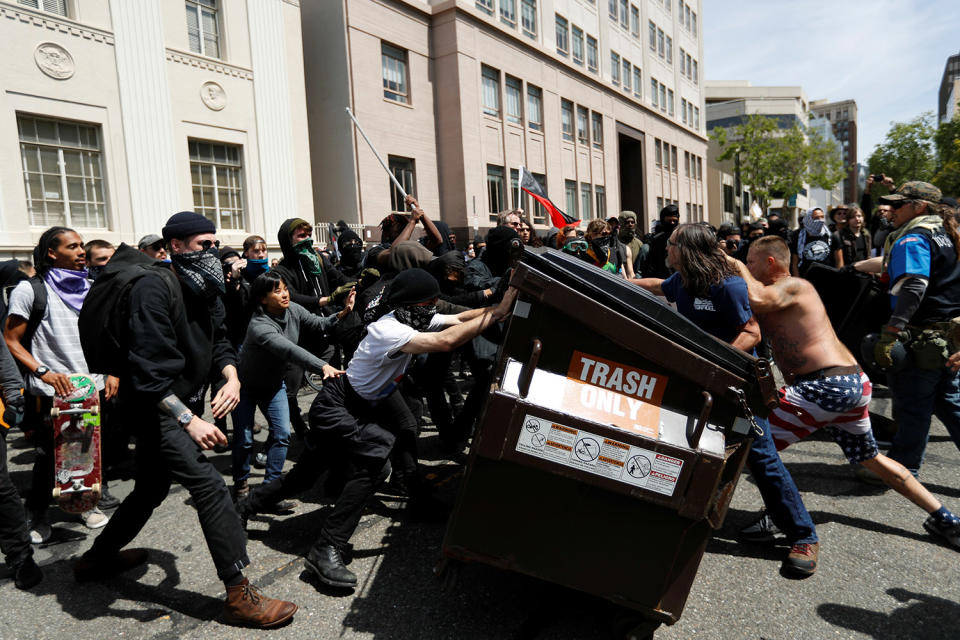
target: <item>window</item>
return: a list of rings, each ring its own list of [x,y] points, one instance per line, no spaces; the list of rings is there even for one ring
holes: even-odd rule
[[[664,171],[669,173],[671,170],[671,164],[670,145],[665,142],[662,145],[662,154],[663,162],[662,162]]]
[[[679,57],[678,55],[680,66],[680,74],[685,77],[686,74],[686,65],[685,58],[686,54],[683,48],[681,46],[679,49]]]
[[[692,27],[691,30],[693,35],[696,36],[697,34],[697,17],[696,13],[692,12],[691,13],[691,23]]]
[[[67,6],[66,0],[18,0],[19,4],[49,13],[56,14],[61,16],[68,17]]]
[[[657,27],[651,20],[648,24],[648,41],[650,50],[656,52],[656,45]]]
[[[594,37],[587,35],[587,68],[595,73],[598,69],[598,48],[597,41]]]
[[[416,196],[416,188],[414,159],[390,155],[388,158],[388,163],[390,171],[403,188],[407,194]],[[392,181],[388,181],[388,186],[391,196],[391,211],[397,212],[401,212],[405,211],[406,207],[403,196],[395,186]]]
[[[701,181],[703,177],[702,170],[702,158],[698,157],[696,158],[697,176],[696,180]],[[702,214],[702,208],[701,211]]]
[[[556,42],[557,52],[565,56],[569,53],[569,32],[567,20],[558,14],[556,16]]]
[[[618,19],[618,0],[608,0],[608,8],[610,19],[616,23]]]
[[[657,49],[659,57],[664,58],[665,56],[665,35],[662,29],[657,28]]]
[[[686,74],[688,78],[692,80],[692,58],[688,52],[686,55]]]
[[[673,173],[678,174],[678,150],[676,146],[671,146],[671,165]]]
[[[695,85],[698,84],[698,65],[696,60],[692,60],[692,78]]]
[[[633,66],[633,87],[635,95],[642,98],[642,72],[639,67]]]
[[[690,177],[690,172],[691,158],[690,153],[685,151],[684,154],[684,159],[685,177]]]
[[[520,208],[527,209],[528,199],[528,194],[520,189],[519,184],[519,170],[515,169],[510,169],[510,198],[512,201],[512,208]]]
[[[602,148],[603,144],[603,125],[602,114],[595,112],[591,113],[592,123],[592,133],[593,147],[598,148]]]
[[[592,202],[592,191],[590,183],[581,183],[580,186],[581,191],[580,212],[583,219],[587,219],[591,218]]]
[[[585,107],[579,106],[577,108],[577,136],[578,142],[584,145],[589,145],[589,130],[588,111]]]
[[[566,213],[578,218],[577,207],[577,185],[576,181],[570,180],[565,180],[565,187]]]
[[[611,80],[614,85],[619,85],[620,81],[620,55],[612,51],[611,52]]]
[[[674,99],[674,93],[672,89],[667,89],[667,106],[668,114],[672,116],[675,114]]]
[[[686,29],[690,31],[691,19],[690,21],[691,13],[689,6],[685,4],[684,8],[685,16],[685,21]]]
[[[630,12],[630,20],[631,34],[636,38],[640,38],[640,29],[639,22],[640,20],[638,7],[634,5],[631,5]]]
[[[623,71],[622,75],[623,89],[626,93],[630,93],[631,89],[631,63],[624,58],[622,65]]]
[[[661,83],[659,86],[659,105],[661,111],[665,111],[667,107],[666,100],[666,89],[665,85]]]
[[[103,180],[100,130],[98,126],[60,120],[47,119],[17,114],[17,120],[27,207],[31,225],[47,227],[58,225],[97,228],[106,228],[106,211]]]
[[[722,185],[723,198],[722,196],[723,204],[723,208],[724,212],[731,213],[735,212],[734,193],[733,185]]]
[[[242,192],[241,146],[196,140],[188,140],[194,210],[214,222],[218,228],[240,230],[244,228],[244,212]]]
[[[666,36],[666,61],[668,64],[672,64],[672,39],[670,36]]]
[[[499,71],[484,65],[482,68],[482,90],[483,112],[488,115],[499,117],[500,113],[500,75]]]
[[[543,225],[547,224],[547,220],[548,214],[546,208],[535,199],[533,199],[533,209],[532,220],[534,224],[539,224]],[[546,190],[546,178],[545,174],[530,173],[533,177],[542,188]],[[523,193],[524,202],[526,202],[527,194]],[[524,206],[525,211],[528,209]]]
[[[596,200],[596,217],[602,219],[606,219],[606,209],[605,188],[599,185],[594,188]]]
[[[664,205],[664,201],[663,197],[658,197],[657,200],[657,210],[660,211],[662,210]]]
[[[476,7],[489,14],[489,15],[493,15],[494,11],[494,0],[476,0]]]
[[[521,0],[521,26],[524,33],[535,38],[537,34],[537,13],[536,0]]]
[[[655,139],[654,143],[655,157],[655,165],[659,167],[663,165],[663,158],[662,154],[661,143],[659,139]]]
[[[540,88],[528,84],[527,90],[528,108],[527,118],[528,116],[528,125],[531,130],[543,131],[542,106],[542,92]]]
[[[688,125],[692,127],[694,123],[694,119],[693,106],[692,102],[687,102],[688,109]]]
[[[686,99],[682,98],[681,101],[681,119],[684,124],[688,123],[687,122],[687,103]]]
[[[562,138],[569,141],[573,141],[573,106],[571,102],[567,100],[561,100],[561,116]]]
[[[390,45],[386,43],[381,43],[381,59],[383,90],[384,98],[405,104],[409,102],[407,70],[407,51]]]
[[[507,120],[513,123],[522,125],[522,119],[523,115],[522,108],[522,82],[518,79],[506,75],[506,99],[505,103]]]
[[[501,21],[513,27],[516,27],[516,0],[500,0],[500,17]]]
[[[653,78],[650,79],[651,97],[651,103],[654,107],[658,107],[658,81]]]
[[[189,47],[191,51],[205,56],[219,58],[220,54],[217,0],[186,0],[186,11]],[[48,5],[48,0],[44,0],[44,5]]]
[[[487,171],[488,203],[488,210],[491,220],[496,220],[497,214],[506,209],[505,193],[504,170],[502,166],[493,165],[487,164]]]
[[[575,63],[579,64],[583,64],[584,56],[584,35],[582,29],[576,26],[572,26],[572,58]]]
[[[628,11],[628,0],[619,0],[620,23],[623,28],[627,28],[629,24]]]
[[[664,8],[665,10],[668,14],[672,12],[672,4],[670,0],[666,0],[664,3]]]
[[[694,126],[698,131],[700,128],[700,111],[698,107],[694,107]]]

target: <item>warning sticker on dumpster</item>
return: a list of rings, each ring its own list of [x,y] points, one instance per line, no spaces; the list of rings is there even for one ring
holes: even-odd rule
[[[520,432],[515,451],[557,463],[668,496],[673,496],[684,463],[681,459],[652,451],[527,414]]]

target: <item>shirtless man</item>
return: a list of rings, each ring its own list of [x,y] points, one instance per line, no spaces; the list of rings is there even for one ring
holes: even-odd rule
[[[775,360],[788,384],[781,391],[780,405],[769,416],[770,427],[777,449],[781,450],[823,427],[827,428],[851,463],[859,464],[875,473],[888,485],[930,514],[924,524],[926,529],[943,537],[954,547],[960,549],[960,519],[948,510],[899,463],[879,453],[871,428],[868,409],[871,396],[871,383],[859,368],[852,354],[841,343],[834,332],[816,290],[805,280],[790,276],[790,251],[785,241],[775,236],[766,236],[751,244],[745,268],[741,268],[741,274],[748,286],[750,305],[757,317],[763,334],[769,337]],[[815,567],[819,549],[819,542],[808,547],[809,556]]]

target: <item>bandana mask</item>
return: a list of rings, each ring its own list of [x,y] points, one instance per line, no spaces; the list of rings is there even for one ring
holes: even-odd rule
[[[214,246],[211,249],[172,255],[172,263],[176,272],[193,292],[204,297],[211,298],[225,292],[225,279],[218,251]]]
[[[809,236],[820,236],[824,234],[826,223],[825,219],[816,220],[812,218],[812,213],[804,217],[803,225],[805,230]]]
[[[425,306],[413,305],[399,306],[394,311],[394,315],[398,321],[418,331],[424,331],[428,328],[433,317],[437,312],[437,306],[434,304]]]
[[[249,279],[253,279],[262,274],[270,270],[268,261],[266,258],[262,259],[251,259],[247,258],[247,263],[243,270],[245,274]]]
[[[87,270],[73,270],[61,268],[50,268],[44,278],[44,279],[56,292],[63,301],[72,309],[79,312],[90,286]]]
[[[317,276],[323,275],[319,257],[313,248],[313,242],[312,238],[306,238],[292,247],[300,258],[301,263],[306,270],[311,274]]]

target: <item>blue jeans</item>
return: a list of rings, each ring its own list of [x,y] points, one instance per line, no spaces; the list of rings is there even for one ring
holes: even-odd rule
[[[764,419],[756,418],[764,433],[762,437],[755,439],[747,459],[747,464],[761,494],[766,510],[778,528],[784,533],[791,544],[804,543],[816,543],[818,539],[812,519],[806,509],[791,475],[784,465],[777,451],[768,423]]]
[[[888,376],[888,385],[892,394],[894,419],[898,426],[888,456],[902,464],[916,476],[922,464],[929,435],[931,416],[936,415],[946,427],[954,443],[960,448],[960,374],[954,373],[945,367],[936,370],[916,368],[911,366],[897,373]]]
[[[287,453],[291,433],[290,414],[286,394],[286,387],[283,383],[276,392],[258,394],[241,388],[239,403],[232,413],[234,428],[232,467],[234,483],[247,480],[250,473],[250,464],[253,442],[253,429],[255,412],[258,407],[267,419],[269,430],[266,455],[267,455],[264,484],[280,477]]]

